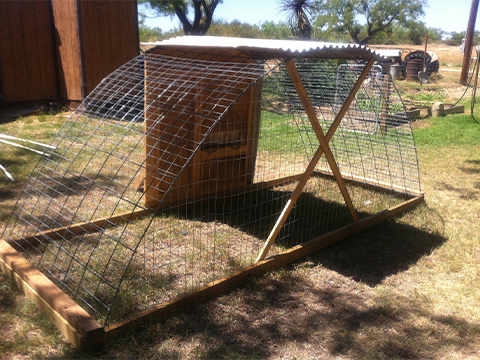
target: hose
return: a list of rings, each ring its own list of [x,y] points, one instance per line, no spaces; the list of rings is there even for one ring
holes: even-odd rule
[[[474,71],[472,71],[472,75],[471,75],[469,80],[467,84],[466,83],[466,88],[464,92],[460,98],[452,105],[452,107],[456,106],[464,97],[470,86],[475,73],[478,75],[479,51],[478,47],[475,47],[477,53],[477,57],[476,61],[474,65]]]

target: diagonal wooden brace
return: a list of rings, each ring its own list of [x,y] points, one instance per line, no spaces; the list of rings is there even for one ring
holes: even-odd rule
[[[320,125],[314,109],[311,103],[299,73],[293,61],[291,59],[285,64],[294,85],[301,100],[307,115],[326,158],[345,201],[353,217],[354,221],[358,221],[358,216],[340,172],[338,166],[329,146],[323,131]]]
[[[288,201],[263,246],[257,258],[257,262],[265,258],[299,197],[312,174],[319,160],[324,153],[347,205],[352,215],[354,221],[358,221],[358,215],[354,207],[333,155],[328,145],[345,114],[352,102],[374,63],[374,59],[372,57],[365,67],[337,115],[334,121],[325,136],[318,121],[317,117],[297,69],[292,59],[284,63],[300,98],[311,123],[320,145],[311,160],[291,197]]]

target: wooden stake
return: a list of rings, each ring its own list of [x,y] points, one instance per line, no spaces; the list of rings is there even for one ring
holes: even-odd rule
[[[265,258],[299,197],[303,191],[304,187],[314,171],[317,164],[322,155],[326,151],[326,156],[335,178],[339,186],[345,201],[353,217],[354,221],[358,221],[358,215],[354,207],[333,155],[330,150],[328,143],[334,134],[355,96],[369,72],[374,62],[373,57],[367,64],[338,113],[334,121],[325,136],[318,121],[315,111],[312,106],[305,88],[293,60],[289,60],[285,64],[291,78],[319,141],[320,145],[309,164],[305,172],[279,217],[260,252],[257,258],[257,262]]]

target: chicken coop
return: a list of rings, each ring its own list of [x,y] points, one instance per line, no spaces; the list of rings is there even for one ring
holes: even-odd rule
[[[162,318],[193,303],[215,296],[271,269],[277,268],[404,212],[423,201],[414,137],[402,101],[389,76],[373,63],[382,57],[364,46],[315,42],[262,40],[189,36],[166,40],[112,72],[88,96],[64,124],[51,144],[56,150],[38,162],[17,201],[0,241],[1,267],[48,316],[76,347],[97,346],[154,318]]]

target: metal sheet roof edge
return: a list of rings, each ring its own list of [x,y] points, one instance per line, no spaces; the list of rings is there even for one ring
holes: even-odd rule
[[[360,52],[366,54],[370,54],[379,60],[385,59],[380,53],[369,48],[364,45],[339,43],[335,43],[312,41],[286,40],[257,39],[245,38],[224,37],[212,36],[180,36],[159,42],[149,43],[141,43],[144,45],[151,45],[163,47],[166,46],[180,46],[213,47],[234,48],[240,50],[251,50],[258,51],[262,50],[269,51],[279,51],[285,53],[285,55],[292,54],[303,54],[307,55],[312,53],[316,53],[324,51],[338,51],[348,53],[349,51]]]

